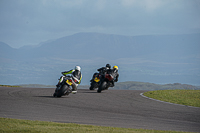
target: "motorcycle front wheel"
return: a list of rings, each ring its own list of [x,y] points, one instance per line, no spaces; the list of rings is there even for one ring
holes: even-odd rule
[[[66,91],[68,88],[68,86],[64,84],[57,93],[57,95],[55,96],[59,97],[63,96]]]
[[[97,91],[99,93],[101,93],[101,91],[106,89],[107,82],[105,81],[101,83]]]
[[[98,87],[98,83],[97,83],[93,81],[91,84],[90,88],[88,89],[93,90]]]

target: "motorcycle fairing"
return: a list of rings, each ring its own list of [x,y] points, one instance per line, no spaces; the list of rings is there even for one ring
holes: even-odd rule
[[[106,74],[105,77],[106,78],[110,81],[114,80],[113,79],[113,76],[110,74]]]
[[[71,82],[68,78],[66,81],[67,84],[71,86],[72,84],[72,80]]]
[[[97,77],[95,77],[94,81],[97,82],[99,82],[101,80]]]

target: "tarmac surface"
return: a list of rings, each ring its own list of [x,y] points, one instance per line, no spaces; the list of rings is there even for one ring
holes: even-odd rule
[[[152,100],[141,96],[140,94],[146,91],[136,90],[110,90],[102,91],[102,93],[97,93],[96,91],[92,91],[84,89],[79,89],[77,94],[72,94],[59,98],[55,98],[52,96],[54,92],[54,88],[26,88],[0,87],[0,117],[21,119],[32,120],[49,121],[67,123],[72,123],[93,125],[104,126],[119,127],[128,128],[136,128],[162,130],[183,131],[200,132],[200,108],[196,108],[184,106],[175,105]]]

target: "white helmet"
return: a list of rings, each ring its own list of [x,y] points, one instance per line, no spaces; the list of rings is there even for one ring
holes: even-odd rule
[[[75,70],[76,70],[80,71],[81,69],[81,67],[79,66],[75,66]]]

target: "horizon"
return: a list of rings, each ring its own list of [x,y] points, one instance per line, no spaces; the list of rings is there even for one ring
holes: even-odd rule
[[[135,35],[131,36],[127,35],[111,34],[104,33],[92,32],[77,32],[79,33],[75,33],[70,35],[60,37],[53,39],[48,40],[41,42],[37,43],[39,44],[28,45],[24,45],[16,48],[17,47],[11,47],[13,46],[9,44],[0,40],[0,42],[2,42],[8,45],[12,48],[16,49],[20,49],[20,48],[28,46],[28,47],[31,46],[29,47],[33,46],[31,47],[39,46],[47,42],[49,42],[59,39],[66,37],[71,36],[78,34],[85,33],[93,33],[97,34],[112,35],[123,36],[132,37],[147,36],[172,36],[187,35],[195,35],[193,34],[197,35],[195,34],[200,34],[200,32],[198,33],[193,33],[179,34],[166,34],[152,35]]]

